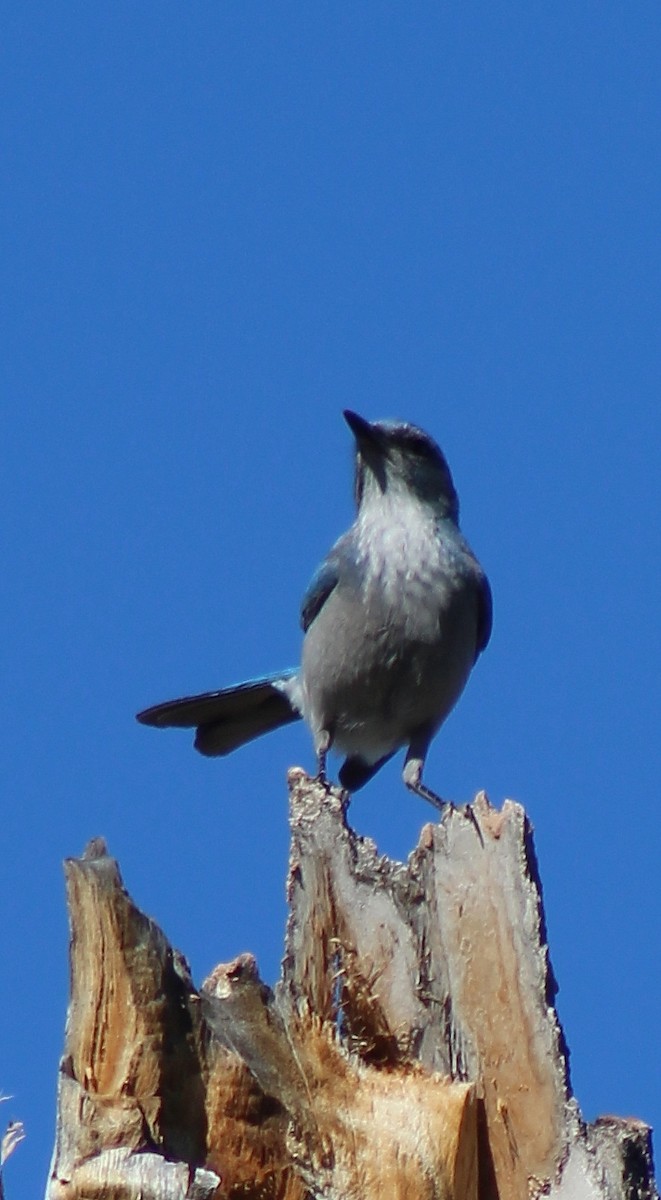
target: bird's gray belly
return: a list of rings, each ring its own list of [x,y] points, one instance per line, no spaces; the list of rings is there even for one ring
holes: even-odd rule
[[[404,603],[396,607],[358,605],[354,596],[338,589],[329,599],[307,632],[303,645],[302,676],[305,715],[316,737],[324,730],[330,733],[334,747],[345,754],[357,754],[370,764],[408,742],[413,733],[422,728],[437,729],[455,704],[467,681],[476,654],[477,598],[461,589],[446,598],[443,605],[430,596],[428,604],[411,606],[416,613],[415,621],[405,618],[409,607]]]

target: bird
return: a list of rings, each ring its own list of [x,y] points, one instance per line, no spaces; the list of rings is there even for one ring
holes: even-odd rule
[[[317,762],[317,779],[327,784],[327,757],[330,750],[345,757],[338,775],[342,788],[351,794],[363,787],[396,752],[405,750],[402,778],[407,789],[442,810],[447,802],[422,781],[428,747],[463,691],[475,663],[488,644],[492,628],[492,595],[487,576],[459,529],[459,501],[447,460],[434,438],[415,425],[393,420],[370,421],[348,409],[342,413],[355,439],[355,521],[331,549],[312,578],[301,604],[302,654],[300,666],[219,690],[157,704],[138,713],[136,720],[151,727],[195,727],[195,748],[205,756],[225,755],[261,735],[302,717],[310,728]]]

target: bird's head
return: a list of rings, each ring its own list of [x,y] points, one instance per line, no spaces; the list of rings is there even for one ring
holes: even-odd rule
[[[458,520],[458,499],[449,467],[440,448],[430,436],[414,425],[392,421],[369,422],[350,410],[344,410],[344,416],[356,440],[355,496],[358,508],[381,495],[389,494],[394,498],[399,494],[413,497],[432,508],[438,516]]]

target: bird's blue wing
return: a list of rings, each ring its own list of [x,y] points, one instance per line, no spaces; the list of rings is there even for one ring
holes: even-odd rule
[[[493,605],[491,588],[486,575],[482,576],[479,598],[477,639],[476,648],[476,657],[486,648],[491,635],[493,620]]]
[[[291,668],[285,671],[253,679],[216,691],[180,698],[155,705],[137,714],[137,720],[142,724],[158,727],[176,727],[187,728],[222,720],[228,722],[255,712],[272,699],[276,703],[282,698],[281,710],[283,714],[292,702],[288,697],[287,683],[295,679],[297,668]]]
[[[325,560],[316,571],[307,589],[302,601],[301,610],[301,624],[304,632],[306,632],[319,613],[339,581],[339,562],[333,554]]]

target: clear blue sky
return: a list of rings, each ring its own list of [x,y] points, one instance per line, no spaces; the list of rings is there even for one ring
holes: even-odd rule
[[[633,1114],[661,1126],[659,904],[660,529],[661,13],[658,2],[320,3],[5,3],[0,69],[2,151],[2,651],[4,680],[0,1089],[15,1096],[0,1115],[24,1119],[29,1137],[6,1167],[7,1200],[31,1200],[42,1191],[52,1144],[56,1072],[67,998],[67,939],[61,861],[103,833],[134,897],[188,956],[198,981],[217,962],[252,949],[267,980],[276,978],[282,944],[287,837],[285,773],[290,764],[314,765],[306,730],[295,725],[222,761],[195,756],[188,734],[139,728],[132,715],[144,705],[297,662],[299,598],[319,558],[351,520],[351,440],[340,409],[411,420],[431,431],[447,453],[462,500],[463,528],[491,577],[496,602],[493,640],[429,758],[428,783],[459,801],[484,787],[497,805],[508,795],[524,803],[535,825],[561,1016],[570,1043],[575,1090],[586,1114]],[[390,853],[405,857],[432,811],[404,791],[393,763],[352,804],[352,822]]]

